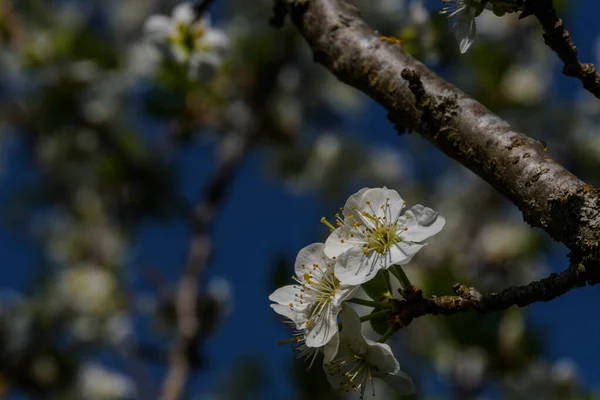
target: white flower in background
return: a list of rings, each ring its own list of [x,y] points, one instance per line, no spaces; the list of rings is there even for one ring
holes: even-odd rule
[[[478,347],[470,347],[463,350],[458,350],[453,354],[452,363],[452,368],[451,372],[452,376],[452,380],[458,387],[467,391],[476,391],[483,383],[486,371],[489,361],[485,350]]]
[[[534,244],[535,238],[530,229],[519,224],[507,222],[506,220],[501,222],[491,223],[483,227],[477,236],[473,247],[479,249],[480,253],[479,257],[484,259],[489,262],[500,262],[516,258],[525,254]]]
[[[446,6],[439,13],[448,17],[446,18],[456,18],[453,28],[455,32],[456,37],[459,42],[460,53],[466,53],[475,40],[476,34],[476,28],[475,17],[479,15],[483,10],[486,2],[486,0],[442,0],[442,2]]]
[[[221,65],[227,53],[229,46],[229,41],[227,37],[222,31],[211,28],[210,20],[206,17],[198,19],[191,3],[182,3],[174,8],[171,17],[163,15],[154,15],[149,17],[145,24],[145,32],[150,41],[154,43],[171,59],[177,63],[187,65],[189,76],[194,79],[209,79]]]
[[[211,298],[217,303],[220,315],[223,317],[227,316],[231,313],[233,304],[233,289],[231,283],[227,279],[220,277],[215,277],[208,282],[206,290],[206,294]]]
[[[119,346],[134,335],[134,327],[132,315],[122,311],[114,314],[107,320],[103,327],[105,335],[109,342]]]
[[[59,294],[66,305],[83,314],[105,314],[116,307],[116,303],[115,294],[117,290],[117,282],[114,274],[105,268],[89,265],[83,265],[70,268],[64,272],[60,279],[59,286]]]
[[[570,384],[576,381],[577,377],[577,366],[573,361],[569,359],[564,358],[558,360],[552,367],[552,372],[553,380],[559,384]]]
[[[397,182],[402,179],[403,182],[406,186],[406,181],[408,180],[406,162],[403,156],[397,151],[384,147],[373,148],[369,153],[366,164],[364,168],[364,174],[369,181],[388,182]]]
[[[384,269],[396,264],[407,264],[419,250],[426,245],[425,240],[441,231],[445,224],[445,219],[432,209],[417,204],[402,214],[405,203],[396,191],[385,188],[363,188],[348,199],[343,210],[343,220],[336,214],[338,228],[332,231],[325,244],[325,252],[328,257],[339,257],[335,266],[335,276],[345,285],[359,285],[372,279],[380,269]],[[332,229],[332,225],[327,223]]]
[[[333,339],[333,343],[324,349],[325,355],[323,367],[332,386],[341,390],[359,391],[362,399],[369,383],[373,386],[373,379],[379,378],[395,389],[401,395],[406,395],[415,392],[415,387],[411,378],[402,371],[389,345],[375,342],[364,338],[361,332],[361,322],[355,311],[350,306],[345,306],[341,313],[342,327],[341,332]]]
[[[332,174],[329,173],[332,168],[335,169],[345,150],[343,144],[338,135],[326,132],[316,138],[305,165],[301,173],[290,180],[289,185],[290,190],[297,192],[314,189],[326,184],[327,177]]]
[[[157,65],[162,61],[162,57],[161,53],[154,44],[144,40],[142,40],[137,43],[133,43],[124,57],[125,70],[130,73],[134,78],[139,76],[144,77],[152,75],[156,69]]]
[[[290,319],[296,324],[296,328],[304,332],[306,347],[321,347],[330,341],[337,331],[337,316],[342,306],[342,302],[353,295],[358,287],[341,285],[339,280],[334,276],[334,261],[324,255],[324,243],[314,243],[300,250],[295,263],[296,276],[292,278],[297,282],[297,285],[289,285],[278,289],[268,297],[277,304],[270,305],[277,313]]]
[[[535,361],[526,366],[523,370],[510,376],[506,380],[506,387],[509,398],[531,398],[532,393],[536,394],[535,398],[547,400],[580,399],[588,398],[581,393],[578,383],[575,366],[571,360],[566,359],[562,359],[553,364],[542,361]]]
[[[133,381],[125,376],[108,370],[97,364],[88,364],[84,366],[79,374],[78,387],[82,398],[93,400],[115,400],[132,399],[137,398],[136,393],[135,385]]]
[[[414,0],[410,2],[408,7],[410,16],[410,20],[415,24],[419,26],[425,25],[430,19],[429,13],[422,0]]]

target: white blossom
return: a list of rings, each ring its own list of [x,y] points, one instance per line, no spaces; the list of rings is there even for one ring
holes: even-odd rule
[[[338,228],[333,231],[326,241],[325,252],[331,258],[338,257],[338,261],[335,265],[335,276],[345,285],[359,285],[373,278],[380,269],[384,269],[396,264],[407,264],[419,250],[426,245],[425,240],[441,231],[445,223],[445,219],[432,209],[419,205],[415,206],[403,213],[402,211],[406,203],[395,190],[384,188],[363,188],[348,199],[343,210],[343,219],[337,214]]]
[[[303,331],[305,335],[305,342],[308,347],[321,347],[330,341],[337,331],[337,316],[342,306],[342,302],[354,294],[358,287],[342,285],[334,275],[334,266],[335,262],[325,255],[323,243],[314,243],[300,250],[295,263],[296,276],[292,277],[298,284],[285,286],[278,289],[268,297],[277,304],[270,305],[277,313],[290,319],[296,324],[296,328]]]
[[[172,16],[160,15],[151,15],[145,23],[146,36],[168,57],[177,63],[188,65],[188,75],[193,79],[209,79],[222,63],[227,53],[229,46],[229,39],[222,31],[212,28],[208,16],[198,19],[191,3],[181,3],[173,9]]]
[[[361,330],[361,322],[355,311],[350,306],[345,306],[341,313],[342,327],[340,332],[324,350],[324,362],[323,367],[332,386],[341,390],[352,390],[360,393],[362,399],[369,383],[372,385],[373,395],[375,395],[374,390],[373,379],[380,378],[403,396],[415,392],[415,387],[413,381],[406,373],[402,371],[389,345],[372,341],[363,337]]]

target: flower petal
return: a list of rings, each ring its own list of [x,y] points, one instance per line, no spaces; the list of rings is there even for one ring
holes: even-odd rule
[[[377,375],[376,376],[394,373],[400,370],[399,364],[394,355],[389,345],[383,343],[379,343],[366,339],[367,349],[366,359],[371,365],[376,366]]]
[[[202,36],[202,42],[204,46],[209,49],[209,51],[217,53],[220,57],[225,57],[228,51],[229,47],[229,40],[227,36],[221,31],[216,29],[210,29]]]
[[[161,43],[167,40],[171,33],[171,22],[170,18],[164,15],[151,15],[147,20],[144,25],[144,32],[147,37],[153,42],[157,43]]]
[[[456,22],[454,25],[455,35],[459,43],[460,52],[463,54],[466,53],[475,40],[476,34],[476,25],[474,11],[470,8],[466,12],[460,13]]]
[[[185,2],[179,4],[173,9],[172,14],[173,19],[175,23],[182,24],[189,26],[196,18],[196,14],[191,3],[189,2]]]
[[[344,380],[339,369],[332,366],[328,364],[324,364],[323,368],[326,374],[327,379],[331,386],[336,390],[341,390]]]
[[[325,254],[331,258],[340,256],[341,254],[354,247],[361,247],[367,241],[360,232],[346,225],[337,228],[330,234],[325,243]]]
[[[338,331],[337,320],[337,315],[339,311],[339,307],[334,307],[331,303],[327,303],[325,309],[320,312],[316,318],[310,320],[313,324],[309,327],[307,326],[305,330],[305,344],[309,347],[322,347],[330,341]]]
[[[334,358],[338,352],[339,345],[340,343],[339,332],[336,332],[330,341],[325,345],[323,349],[324,357],[323,362],[324,366],[329,364]]]
[[[278,314],[288,318],[293,321],[296,325],[296,329],[304,329],[304,324],[306,321],[306,316],[302,313],[290,308],[289,306],[278,304],[271,304],[271,308]]]
[[[400,370],[395,373],[382,376],[380,378],[390,386],[400,395],[408,395],[417,392],[413,381],[411,377],[403,371]]]
[[[417,243],[422,242],[441,231],[445,224],[445,218],[430,208],[420,205],[416,205],[405,212],[399,221],[399,226],[404,226],[407,230],[400,230],[399,234],[402,240]]]
[[[340,333],[340,338],[339,338],[341,342],[347,342],[351,344],[356,343],[364,344],[365,340],[361,332],[361,322],[359,317],[355,310],[350,305],[345,305],[340,313],[340,316],[342,324],[342,329]]]
[[[357,192],[350,196],[347,200],[344,207],[343,212],[344,216],[348,217],[348,216],[356,214],[356,210],[359,210],[362,203],[363,194],[370,189],[365,187],[361,189]]]
[[[409,263],[419,250],[421,250],[426,244],[419,244],[408,242],[401,242],[391,247],[389,251],[389,257],[385,267],[386,268],[394,264],[399,264],[403,265]]]
[[[334,267],[335,275],[343,285],[359,285],[373,278],[381,268],[382,263],[380,262],[381,254],[372,251],[365,255],[362,248],[353,247],[339,256]]]
[[[333,299],[334,305],[341,306],[342,302],[349,298],[353,297],[358,290],[360,286],[356,285],[340,285],[336,292],[336,293]]]
[[[325,245],[322,243],[314,243],[301,249],[298,254],[295,261],[295,271],[296,275],[299,279],[303,279],[303,275],[311,270],[315,274],[319,274],[319,277],[323,274],[319,271],[327,271],[327,266],[325,261],[323,258],[325,255],[324,251]],[[314,264],[318,265],[317,269],[312,268]]]
[[[276,290],[269,296],[269,300],[289,307],[290,304],[293,304],[293,306],[301,306],[296,296],[299,290],[292,285],[286,285]]]
[[[383,188],[375,188],[367,190],[363,195],[362,201],[364,206],[361,210],[373,214],[378,217],[385,217],[388,222],[394,222],[398,217],[404,206],[404,201],[400,196],[397,191],[391,189]],[[370,204],[365,203],[369,200]]]

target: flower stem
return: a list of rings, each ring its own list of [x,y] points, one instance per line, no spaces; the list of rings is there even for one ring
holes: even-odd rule
[[[360,321],[363,322],[378,318],[387,316],[391,314],[391,309],[387,309],[389,310],[384,310],[371,313],[360,317]]]
[[[391,296],[392,290],[389,278],[389,271],[386,269],[382,269],[384,270],[381,270],[384,277],[384,283],[387,291],[390,295],[391,298]]]
[[[393,333],[394,332],[392,326],[389,326],[386,331],[377,341],[379,343],[385,343],[387,340]]]
[[[374,308],[386,308],[390,309],[394,306],[391,303],[381,302],[356,298],[352,298],[345,301],[347,302],[361,305]]]
[[[400,265],[396,264],[389,268],[392,273],[399,281],[403,289],[405,290],[413,286],[412,284]]]

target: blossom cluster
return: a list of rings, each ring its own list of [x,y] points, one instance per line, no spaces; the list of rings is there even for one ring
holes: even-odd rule
[[[278,289],[270,295],[271,307],[279,314],[287,318],[294,331],[291,341],[296,343],[295,350],[312,364],[320,350],[324,353],[323,368],[331,384],[336,388],[357,391],[363,396],[369,382],[376,378],[382,379],[400,393],[407,394],[414,391],[414,385],[410,377],[400,370],[399,364],[388,345],[384,343],[389,334],[374,342],[364,337],[361,332],[361,317],[345,302],[358,302],[353,297],[362,284],[369,282],[382,270],[390,269],[396,273],[402,270],[400,266],[409,263],[418,251],[426,245],[426,240],[441,231],[445,224],[445,219],[432,209],[419,205],[405,210],[406,203],[396,191],[385,188],[364,188],[350,196],[340,214],[336,214],[336,227],[323,218],[322,222],[331,228],[331,233],[324,243],[314,243],[300,250],[295,262],[295,283]],[[391,308],[386,307],[384,313],[391,312]],[[338,322],[338,315],[341,320],[341,330]]]

